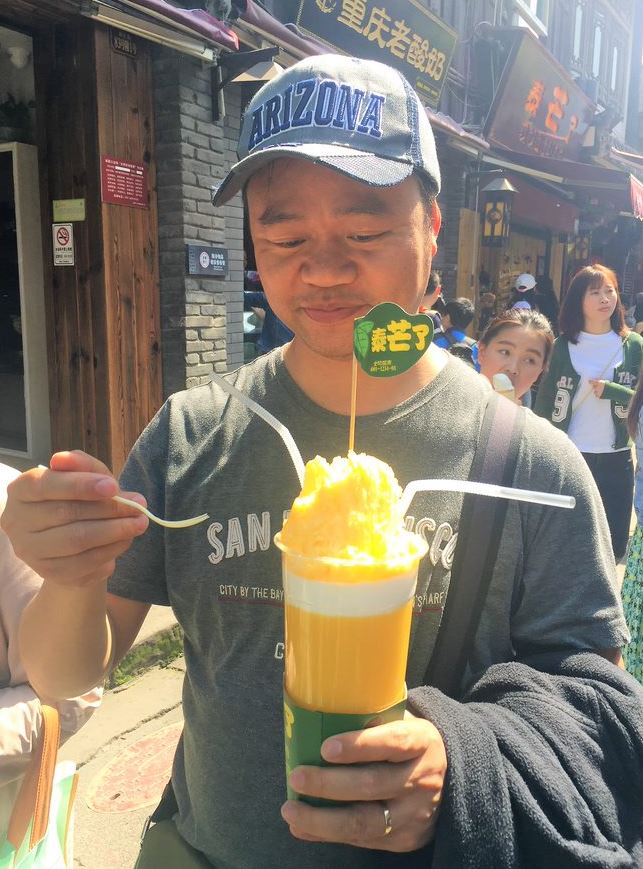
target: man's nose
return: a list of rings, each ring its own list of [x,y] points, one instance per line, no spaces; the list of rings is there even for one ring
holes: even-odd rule
[[[357,272],[356,264],[343,245],[330,241],[323,241],[310,246],[300,271],[302,279],[307,283],[317,286],[330,287],[350,283],[356,278]]]

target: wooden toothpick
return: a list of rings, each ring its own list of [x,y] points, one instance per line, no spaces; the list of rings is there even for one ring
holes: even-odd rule
[[[357,393],[357,380],[358,366],[356,357],[353,353],[352,366],[351,402],[350,415],[349,438],[349,443],[348,447],[349,451],[354,451],[355,433],[356,407]]]

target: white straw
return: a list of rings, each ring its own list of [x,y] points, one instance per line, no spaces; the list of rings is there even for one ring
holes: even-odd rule
[[[441,479],[413,480],[406,486],[403,492],[400,503],[402,515],[406,515],[412,500],[416,493],[423,491],[450,491],[468,493],[533,503],[569,509],[574,509],[576,501],[574,497],[556,494],[513,488],[477,482]]]
[[[293,462],[301,486],[303,487],[304,469],[304,463],[300,452],[290,432],[283,423],[282,423],[257,403],[239,390],[222,377],[214,373],[210,376],[227,393],[238,400],[259,416],[279,434],[283,441]]]

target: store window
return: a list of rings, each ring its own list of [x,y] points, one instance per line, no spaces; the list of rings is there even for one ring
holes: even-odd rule
[[[581,62],[582,37],[583,23],[583,4],[579,2],[576,5],[574,20],[573,51],[573,56],[575,61],[579,63]]]
[[[601,24],[596,24],[594,30],[592,65],[592,75],[596,78],[600,78],[601,66],[601,55],[603,31]]]
[[[21,320],[21,309],[16,232],[16,216],[12,153],[0,151],[0,393],[2,397],[3,411],[0,417],[0,448],[27,451],[24,386],[24,365]]]
[[[612,58],[610,82],[610,89],[613,93],[617,91],[618,83],[618,75],[619,55],[618,48],[615,44],[612,49]]]
[[[549,0],[514,0],[514,6],[515,14],[513,23],[530,29],[538,36],[546,36],[548,31],[549,17]]]
[[[34,144],[35,98],[31,38],[26,34],[0,26],[0,395],[3,399],[0,417],[0,459],[16,457],[30,463],[47,459],[50,445],[41,223],[37,148]]]
[[[575,4],[572,0],[560,0],[552,9],[549,29],[551,34],[549,42],[549,48],[557,59],[565,68],[569,68],[572,61],[573,28],[569,24],[574,20]]]

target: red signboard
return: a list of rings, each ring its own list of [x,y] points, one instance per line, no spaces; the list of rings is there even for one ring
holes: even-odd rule
[[[121,160],[107,156],[101,156],[101,197],[103,202],[112,204],[143,208],[149,208],[148,194],[147,167],[142,163]]]
[[[508,33],[515,41],[506,64],[487,119],[485,137],[488,141],[516,152],[570,160],[579,160],[583,138],[594,115],[594,105],[541,43],[525,31]]]
[[[643,220],[643,185],[635,176],[631,175],[630,178],[630,189],[633,215],[637,218]]]

